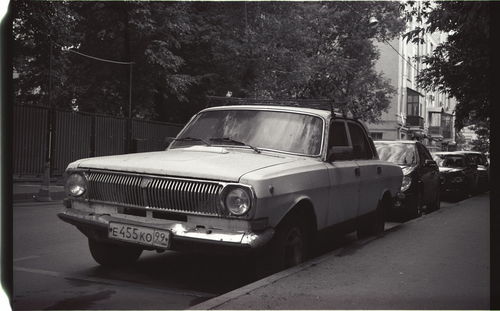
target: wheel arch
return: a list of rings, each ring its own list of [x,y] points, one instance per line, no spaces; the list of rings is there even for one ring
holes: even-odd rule
[[[317,224],[317,216],[314,207],[314,205],[310,199],[306,197],[300,197],[295,200],[287,212],[279,221],[278,225],[282,223],[287,219],[294,217],[300,217],[307,220],[309,232],[313,235],[317,232],[318,225]]]

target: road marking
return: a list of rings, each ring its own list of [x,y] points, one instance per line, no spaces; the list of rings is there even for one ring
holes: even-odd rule
[[[41,256],[36,255],[32,255],[34,256],[27,256],[14,259],[12,260],[15,262],[23,261],[26,260],[39,258]]]
[[[85,277],[63,273],[47,270],[19,267],[16,266],[12,269],[15,271],[31,273],[55,277],[71,280],[89,282],[120,287],[135,288],[139,288],[142,290],[155,291],[160,293],[167,294],[187,296],[191,296],[199,298],[212,298],[215,296],[214,294],[196,291],[170,289],[166,289],[150,286],[146,284],[129,282],[125,281],[106,279],[101,278],[97,277]]]

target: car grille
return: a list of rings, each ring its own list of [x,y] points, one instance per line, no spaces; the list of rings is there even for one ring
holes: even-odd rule
[[[132,174],[90,171],[87,175],[89,187],[88,197],[90,201],[116,204],[133,207],[189,214],[220,216],[224,216],[224,209],[220,208],[219,199],[223,185],[216,182],[193,180],[168,177],[145,176]]]

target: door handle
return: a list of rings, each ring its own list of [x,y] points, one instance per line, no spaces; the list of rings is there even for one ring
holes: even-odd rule
[[[355,175],[356,176],[360,176],[360,168],[358,167],[357,168],[356,167],[354,171]]]
[[[382,172],[382,168],[379,166],[377,166],[377,174],[379,174],[379,176]]]

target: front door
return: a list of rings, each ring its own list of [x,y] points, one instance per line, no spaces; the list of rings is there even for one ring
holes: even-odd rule
[[[346,125],[344,120],[334,120],[330,126],[328,147],[329,153],[329,158],[326,164],[328,171],[331,185],[329,194],[330,200],[328,215],[328,224],[329,226],[353,219],[357,216],[357,212],[359,200],[359,168],[353,157],[352,147],[349,142],[346,129]]]
[[[359,184],[360,198],[358,204],[357,216],[361,216],[373,211],[377,208],[378,200],[382,191],[383,184],[382,181],[382,167],[379,160],[377,160],[367,138],[367,135],[362,127],[357,123],[350,121],[347,122],[349,134],[353,148],[353,156],[359,168]]]

